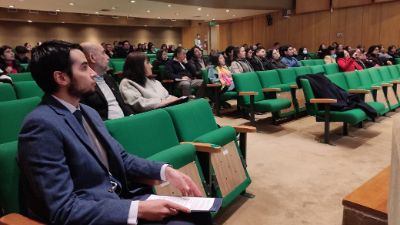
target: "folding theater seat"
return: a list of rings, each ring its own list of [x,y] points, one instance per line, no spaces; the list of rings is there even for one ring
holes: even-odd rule
[[[20,81],[22,82],[17,82],[13,84],[18,99],[28,98],[35,97],[41,97],[45,94],[44,93],[35,81]]]
[[[11,74],[7,75],[10,76],[13,82],[26,81],[34,81],[32,76],[30,72],[24,72],[22,73]]]
[[[13,88],[11,84],[5,83],[0,83],[0,102],[5,101],[16,100],[16,95]]]
[[[323,65],[314,65],[316,66],[311,66],[311,68],[312,74],[316,74],[320,73],[325,74],[325,71]]]
[[[230,126],[223,127],[219,127],[216,122],[208,103],[204,98],[187,103],[166,108],[174,123],[179,140],[183,142],[195,142],[215,144],[222,147],[221,151],[198,152],[198,154],[205,177],[212,177],[213,181],[213,196],[224,198],[222,205],[224,207],[231,203],[237,196],[244,192],[251,182],[250,176],[247,172],[245,163],[246,155],[246,132],[254,132],[256,128],[250,127],[238,127],[234,128]],[[240,133],[240,146],[237,141],[237,133]]]
[[[397,102],[397,109],[400,105],[398,104],[400,103],[399,98],[399,97],[397,94],[397,84],[398,82],[397,77],[393,78],[391,70],[393,70],[392,68],[390,71],[389,67],[391,66],[381,66],[383,67],[379,67],[378,70],[384,82],[392,84],[392,88],[393,92],[389,91],[388,90],[389,95],[391,93],[393,93],[392,98],[393,96],[396,98]],[[388,95],[389,98],[392,96]],[[392,100],[394,99],[390,99],[388,100]],[[397,75],[396,73],[395,76]]]
[[[354,125],[358,124],[367,119],[365,112],[360,109],[353,109],[345,111],[334,111],[330,110],[330,104],[336,103],[338,101],[335,99],[317,98],[316,99],[311,86],[307,79],[301,79],[300,82],[305,95],[307,104],[306,104],[309,115],[315,116],[317,122],[324,122],[324,136],[323,143],[330,143],[329,135],[330,131],[330,122],[343,122],[343,135],[348,135],[348,124]],[[317,106],[322,104],[325,108],[321,109]]]
[[[338,64],[334,63],[330,64],[325,64],[323,65],[325,72],[325,74],[329,75],[332,74],[340,72],[338,66]]]
[[[0,143],[3,143],[17,140],[20,129],[23,121],[27,114],[31,112],[40,102],[40,98],[36,97],[32,97],[34,98],[30,98],[8,101],[0,102]]]
[[[285,98],[279,98],[269,99],[263,94],[270,92],[279,92],[282,90],[279,88],[262,88],[258,75],[254,72],[249,72],[247,73],[237,74],[233,74],[233,78],[235,85],[237,91],[239,96],[239,100],[238,102],[243,109],[250,113],[250,120],[253,125],[255,122],[255,112],[271,112],[272,114],[273,124],[279,116],[281,110],[291,107],[291,101]]]
[[[392,111],[393,111],[400,106],[395,94],[392,88],[390,88],[394,86],[393,85],[390,81],[385,81],[380,72],[379,68],[373,67],[375,68],[372,68],[368,69],[369,74],[373,83],[373,85],[377,86],[381,86],[385,97],[387,102],[388,108]],[[388,77],[386,73],[385,74],[385,78],[387,79]],[[385,71],[381,72],[384,73]]]
[[[151,160],[165,162],[191,177],[203,193],[205,197],[204,187],[208,187],[206,184],[196,154],[196,149],[194,145],[190,144],[180,144],[178,140],[172,119],[165,110],[159,109],[128,117],[106,121],[105,124],[110,133],[124,148],[128,153]],[[181,195],[179,191],[170,185],[154,185],[155,193],[163,195]],[[216,151],[218,150],[211,147],[211,150]],[[210,195],[208,188],[207,195]]]
[[[310,74],[312,74],[311,68],[310,67],[302,66],[300,67],[294,67],[293,69],[295,70],[297,78],[299,76]]]
[[[400,72],[397,67],[398,66],[393,65],[391,66],[387,66],[387,68],[390,74],[392,79],[391,83],[393,84],[393,90],[396,96],[398,96],[399,92],[398,89],[400,86]]]
[[[19,168],[17,164],[16,158],[17,152],[17,141],[0,144],[0,175],[2,182],[0,185],[0,211],[7,215],[0,218],[0,224],[9,225],[44,225],[40,223],[25,217],[19,214],[21,210],[20,207],[19,172]]]

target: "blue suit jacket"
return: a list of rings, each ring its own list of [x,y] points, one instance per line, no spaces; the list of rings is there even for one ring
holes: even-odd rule
[[[126,153],[121,145],[110,136],[97,112],[86,105],[80,105],[83,114],[107,152],[109,164],[109,171],[97,157],[84,130],[72,113],[54,98],[50,96],[44,96],[40,105],[26,117],[19,137],[18,160],[21,171],[21,182],[28,215],[49,224],[108,224],[127,224],[127,220],[131,203],[129,199],[135,195],[129,189],[129,182],[134,181],[135,177],[143,177],[153,179],[160,179],[160,171],[163,164],[142,159]],[[110,180],[118,182],[123,189],[118,193],[112,191]]]

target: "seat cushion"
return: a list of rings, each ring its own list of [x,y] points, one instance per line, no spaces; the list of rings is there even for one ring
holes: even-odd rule
[[[291,102],[287,99],[283,99],[277,98],[279,99],[271,99],[259,101],[255,103],[255,110],[258,112],[277,112],[283,109],[288,108],[291,106]]]
[[[331,111],[330,114],[330,121],[333,122],[345,122],[351,124],[356,124],[366,119],[367,119],[367,114],[366,116],[365,112],[360,109],[351,109],[353,110],[341,111]],[[319,121],[323,121],[323,119],[325,111],[318,111],[318,115],[317,120]]]
[[[380,116],[386,113],[387,110],[386,109],[384,104],[380,102],[367,102],[368,105],[375,109]]]
[[[17,143],[15,140],[14,142],[10,142],[0,145],[0,176],[2,180],[2,185],[0,185],[0,206],[4,211],[6,213],[19,212],[20,209],[19,204],[19,170],[16,159],[17,151]]]
[[[196,151],[194,145],[188,144],[181,144],[175,146],[159,152],[147,158],[147,159],[167,163],[171,165],[175,168],[178,169],[186,165],[191,162],[195,161],[196,157]]]
[[[215,144],[221,146],[223,146],[227,144],[236,139],[236,133],[234,128],[229,126],[225,126],[227,127],[222,127],[207,133],[201,136],[198,137],[193,141],[198,142]]]

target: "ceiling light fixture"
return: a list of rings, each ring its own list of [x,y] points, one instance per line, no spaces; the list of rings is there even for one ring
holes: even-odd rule
[[[74,6],[74,3],[72,2],[69,3],[70,6]]]
[[[95,14],[99,14],[100,13],[96,11]]]
[[[212,21],[213,19],[213,21],[217,19],[213,18]]]
[[[60,23],[64,24],[66,22],[63,21]]]
[[[132,0],[129,2],[134,3],[135,3],[135,0]]]
[[[161,19],[161,17],[156,17],[159,19]]]
[[[113,5],[111,9],[114,10],[117,8],[114,6]]]
[[[29,23],[30,23],[34,22],[31,20],[26,21]]]
[[[62,11],[59,9],[54,10],[57,12],[58,12]]]
[[[152,12],[148,9],[148,10],[145,11],[148,13]]]
[[[205,15],[208,17],[211,15],[207,14]]]
[[[14,8],[14,5],[9,5],[9,8]]]
[[[201,11],[203,9],[199,7],[199,8],[196,9],[199,11]]]
[[[175,22],[177,20],[175,19],[171,19],[172,22]]]
[[[146,23],[144,26],[145,27],[147,27]]]
[[[227,14],[228,13],[231,11],[228,9],[225,10]]]
[[[172,7],[172,5],[170,4],[168,4],[168,7]]]

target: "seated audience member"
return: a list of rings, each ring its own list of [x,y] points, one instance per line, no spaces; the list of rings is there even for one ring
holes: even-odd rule
[[[208,72],[208,77],[212,83],[217,83],[221,84],[221,89],[223,92],[227,91],[231,91],[234,89],[234,85],[232,77],[232,74],[229,69],[225,64],[225,59],[222,53],[214,53],[210,55],[210,61],[212,65],[212,66],[209,67]]]
[[[22,67],[20,66],[18,61],[15,59],[15,55],[11,47],[6,45],[5,45],[0,48],[0,70],[4,71],[1,73],[4,74],[13,74],[18,73],[22,71]]]
[[[360,49],[356,49],[353,55],[353,57],[358,64],[364,69],[374,67],[375,65],[371,60],[367,59],[366,55]]]
[[[245,50],[246,54],[246,59],[249,63],[251,61],[253,57],[254,51],[251,46],[250,48],[246,48]]]
[[[111,74],[107,73],[108,69],[109,58],[102,46],[96,43],[86,42],[81,44],[89,66],[96,74],[95,80],[96,84],[95,91],[89,94],[82,97],[81,102],[95,109],[103,120],[114,119],[123,117],[131,114],[134,112],[124,102],[119,91],[117,84],[113,78]]]
[[[398,58],[400,57],[399,53],[397,51],[397,47],[394,45],[392,45],[388,47],[388,53],[393,59]]]
[[[25,64],[29,63],[30,59],[28,56],[28,50],[23,46],[17,46],[15,49],[16,54],[15,55],[15,59],[20,63],[25,63]]]
[[[277,49],[279,52],[280,47],[280,43],[279,42],[275,42],[272,47],[272,49]]]
[[[339,45],[337,42],[332,42],[331,46],[335,49],[337,49]]]
[[[228,46],[225,50],[224,54],[225,60],[226,65],[229,67],[230,67],[234,57],[233,58],[233,54],[234,46]]]
[[[155,71],[159,71],[159,67],[162,65],[165,66],[165,64],[169,61],[168,56],[167,50],[161,50],[161,49],[157,51],[156,55],[156,59],[152,62],[153,70]]]
[[[169,78],[177,81],[176,87],[182,90],[182,96],[188,96],[192,97],[191,92],[192,88],[197,89],[196,97],[203,97],[204,92],[202,79],[195,79],[191,73],[188,68],[185,50],[181,47],[178,47],[175,51],[173,56],[173,60],[169,60],[166,64],[166,73]]]
[[[332,46],[328,46],[328,48],[324,50],[323,54],[322,54],[325,64],[329,64],[336,63],[336,49]]]
[[[350,55],[348,51],[344,50],[345,51],[339,52],[337,54],[337,63],[340,70],[344,72],[349,72],[357,70],[363,70],[362,66],[359,65],[354,59],[350,57]]]
[[[169,45],[168,49],[168,53],[174,53],[176,48],[175,45]]]
[[[318,56],[320,59],[324,59],[325,49],[326,51],[327,47],[326,44],[322,43],[319,47],[318,52],[317,51]]]
[[[123,40],[122,47],[117,49],[119,50],[116,52],[117,56],[116,58],[126,58],[128,54],[132,52],[133,50],[133,49],[130,43],[128,42],[130,41],[125,40],[124,42]]]
[[[153,79],[152,67],[147,58],[145,53],[141,52],[134,52],[129,55],[125,61],[123,73],[124,77],[120,83],[120,91],[125,103],[129,105],[135,112],[143,112],[162,107],[178,100],[178,98],[169,94],[167,90],[162,85],[158,80]]]
[[[153,180],[165,180],[185,194],[197,196],[201,195],[200,191],[189,177],[165,164],[140,158],[127,153],[119,143],[114,140],[108,132],[97,112],[88,106],[79,103],[81,97],[95,90],[95,72],[89,67],[84,54],[79,45],[58,41],[45,42],[33,51],[31,63],[31,71],[34,79],[45,94],[40,105],[27,116],[19,134],[17,158],[20,169],[20,178],[23,195],[23,211],[29,216],[45,224],[58,225],[83,224],[112,225],[129,224],[148,224],[158,220],[162,224],[177,224],[173,221],[185,221],[189,224],[211,224],[210,215],[197,213],[183,214],[178,212],[190,213],[187,209],[167,201],[147,201],[145,195],[152,191],[138,183],[138,177]]]
[[[290,68],[291,67],[299,67],[301,66],[299,61],[295,58],[293,54],[294,54],[294,50],[292,46],[282,46],[279,51],[283,53],[283,58],[282,56],[281,62],[286,65]]]
[[[296,58],[300,61],[302,60],[306,60],[311,59],[310,54],[309,56],[307,48],[305,48],[301,47],[299,50],[299,52]]]
[[[256,71],[262,71],[266,70],[266,66],[267,62],[266,57],[266,53],[265,49],[261,46],[259,46],[255,51],[253,58],[250,61],[251,64],[255,72]]]
[[[109,58],[113,58],[114,56],[114,50],[111,44],[105,44],[105,52],[108,56]]]
[[[156,54],[156,52],[155,47],[153,43],[149,42],[148,45],[147,50],[147,54]]]
[[[165,44],[163,44],[160,46],[160,50],[164,50],[168,52],[168,46]]]
[[[395,59],[389,54],[385,51],[385,49],[383,45],[378,45],[379,51],[379,57],[385,64],[386,65],[391,65],[395,63]]]
[[[266,69],[269,70],[285,68],[287,68],[287,65],[281,62],[281,59],[279,51],[276,49],[271,49],[273,50],[268,50],[267,55],[266,54],[267,60]]]
[[[250,64],[246,59],[246,52],[244,47],[235,47],[233,51],[233,60],[231,64],[231,68],[232,73],[236,74],[237,73],[241,73],[250,72],[254,71],[251,65]]]
[[[202,79],[202,76],[201,71],[206,69],[207,68],[207,64],[202,55],[202,51],[198,46],[194,46],[193,48],[188,51],[187,56],[188,61],[187,66],[188,64],[188,69],[191,73],[194,78]]]
[[[342,52],[344,49],[345,48],[343,44],[339,44],[336,48],[336,52]]]
[[[379,56],[379,46],[375,45],[371,46],[370,46],[367,53],[367,58],[372,62],[374,66],[381,66],[385,65],[385,64]]]

